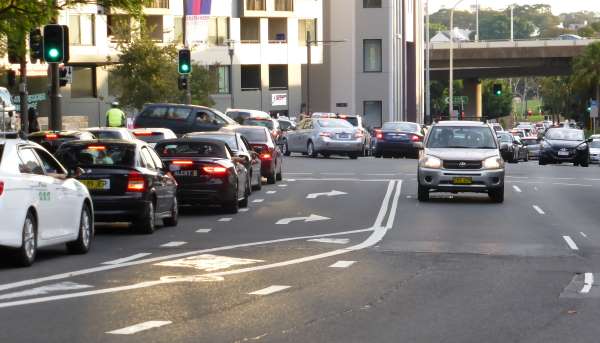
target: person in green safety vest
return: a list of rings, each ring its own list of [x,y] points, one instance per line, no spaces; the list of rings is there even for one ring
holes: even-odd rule
[[[111,109],[108,110],[106,114],[106,119],[107,127],[126,127],[126,116],[124,112],[119,108],[119,102],[111,102]]]

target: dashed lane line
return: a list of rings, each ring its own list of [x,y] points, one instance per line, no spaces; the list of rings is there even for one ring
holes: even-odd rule
[[[535,211],[539,213],[537,214],[543,215],[547,214],[539,207],[540,206],[534,205],[532,206]]]
[[[151,253],[139,253],[126,257],[117,259],[110,261],[104,262],[101,264],[108,265],[114,265],[123,263],[135,260],[144,257],[151,255]]]
[[[268,295],[285,290],[291,288],[291,286],[279,285],[274,285],[263,289],[248,293],[250,295],[258,295],[263,296]]]
[[[589,293],[593,285],[594,281],[593,273],[585,273],[584,276],[584,285],[580,292],[580,293],[585,294]]]
[[[264,199],[256,199],[251,202],[253,203],[260,203],[264,202]]]
[[[216,221],[220,222],[229,222],[234,218],[228,217],[224,217],[226,218],[221,218]]]
[[[198,233],[209,233],[213,230],[209,228],[207,229],[199,229],[194,232]]]
[[[580,235],[585,238],[589,237],[583,232],[580,232]]]
[[[273,194],[277,193],[277,191],[267,191],[266,194]]]
[[[521,193],[522,191],[518,186],[514,185],[513,184],[513,188],[516,192]]]
[[[578,246],[576,244],[570,236],[566,236],[566,235],[561,237],[565,240],[567,244],[571,249],[575,251],[579,250]]]
[[[107,334],[124,335],[129,335],[144,331],[155,328],[171,324],[173,323],[170,321],[148,321],[141,323],[137,324],[123,328],[107,332]]]
[[[177,247],[182,246],[186,244],[187,244],[187,242],[181,241],[173,241],[161,245],[160,247],[167,247],[165,248],[172,247]]]
[[[347,268],[357,262],[355,261],[337,261],[337,262],[329,266],[331,268]]]

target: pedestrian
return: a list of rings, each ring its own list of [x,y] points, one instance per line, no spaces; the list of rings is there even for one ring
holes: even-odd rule
[[[119,108],[119,102],[111,102],[111,109],[108,110],[106,114],[106,123],[107,127],[126,127],[126,116],[124,112]]]
[[[38,115],[36,110],[33,106],[28,109],[28,133],[31,133],[40,131],[40,128],[38,120]]]

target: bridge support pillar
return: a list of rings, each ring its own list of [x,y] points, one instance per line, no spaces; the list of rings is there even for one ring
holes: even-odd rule
[[[472,117],[474,116],[479,118],[482,117],[482,85],[479,79],[474,78],[472,79],[466,79],[463,81],[464,91],[465,94],[468,98],[468,103],[465,107],[465,115],[468,117]]]

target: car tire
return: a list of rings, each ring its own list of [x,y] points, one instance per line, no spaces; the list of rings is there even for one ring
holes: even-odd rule
[[[167,227],[174,227],[178,225],[178,219],[179,215],[178,202],[176,197],[173,198],[173,203],[171,211],[171,216],[163,219],[163,225]]]
[[[76,241],[70,242],[66,244],[67,249],[70,254],[84,254],[88,252],[90,248],[92,239],[94,235],[94,225],[91,212],[89,205],[84,204],[82,210],[80,218],[78,237]]]
[[[322,153],[322,156],[327,159],[328,159],[332,156],[328,153]]]
[[[135,231],[141,234],[151,234],[155,232],[156,226],[156,219],[155,206],[153,201],[149,201],[145,206],[144,210],[144,214],[138,219],[134,223]]]
[[[292,154],[290,153],[288,145],[287,140],[284,140],[282,146],[282,148],[284,156],[289,156]]]
[[[589,167],[589,161],[583,161],[580,165],[583,167]]]
[[[23,267],[28,267],[32,265],[35,260],[37,253],[37,222],[36,218],[33,213],[29,211],[26,216],[23,226],[22,235],[22,242],[21,246],[15,253],[14,261],[16,265]]]
[[[503,188],[493,189],[488,191],[488,194],[491,200],[496,203],[503,203],[504,201],[504,188],[502,187]]]
[[[282,176],[282,169],[281,166],[279,171],[276,175],[276,181],[282,181],[283,177]]]
[[[238,213],[240,204],[237,198],[237,192],[234,196],[234,199],[228,202],[224,203],[222,207],[225,212],[226,213],[230,214],[234,214]]]
[[[354,154],[350,154],[349,157],[350,159],[354,160],[358,159],[359,155],[360,154],[355,153]]]
[[[527,152],[524,158],[524,162],[528,162],[529,160],[529,153]]]
[[[429,201],[430,197],[430,193],[428,188],[419,184],[418,185],[418,201],[423,202]]]
[[[381,158],[382,156],[382,154],[377,152],[374,152],[373,155],[375,158]]]
[[[276,183],[276,172],[274,169],[267,178],[267,184],[269,184],[271,185]]]
[[[307,145],[307,152],[308,156],[314,158],[318,157],[318,152],[315,151],[313,142],[311,141],[309,141]]]
[[[538,164],[541,166],[543,166],[547,164],[545,160],[541,158],[538,159]]]

